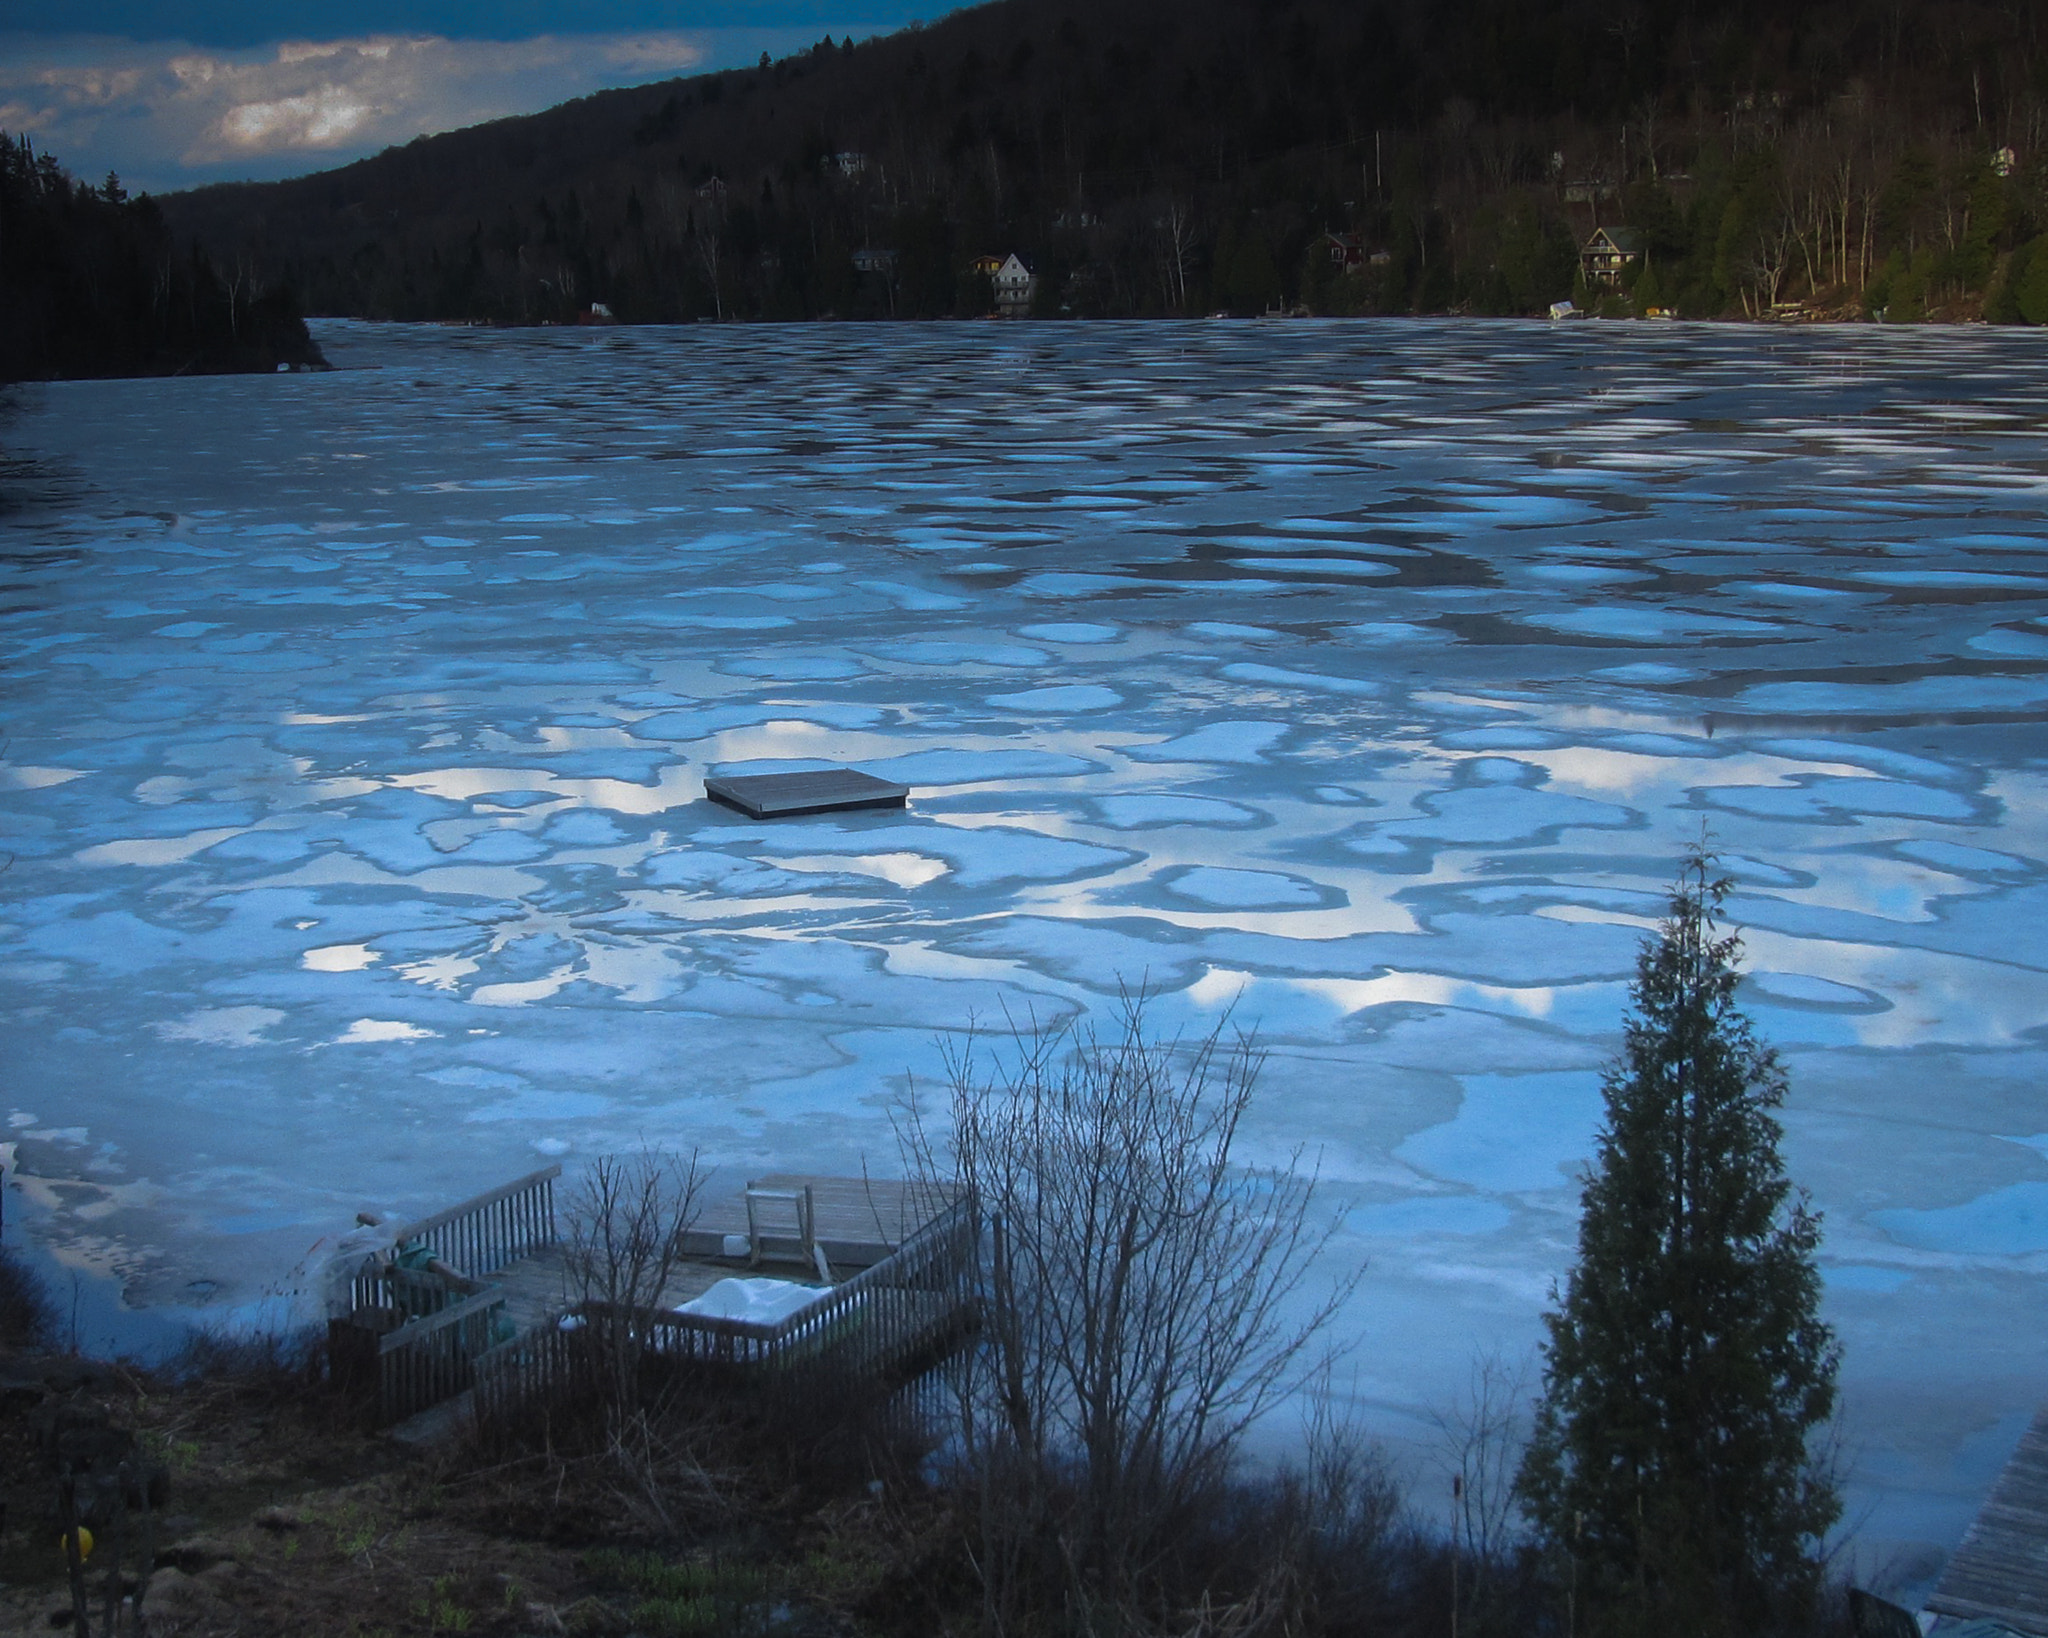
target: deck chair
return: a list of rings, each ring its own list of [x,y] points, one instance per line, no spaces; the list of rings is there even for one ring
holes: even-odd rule
[[[744,1191],[748,1225],[749,1267],[758,1267],[764,1259],[791,1260],[812,1266],[826,1284],[834,1283],[828,1260],[816,1240],[814,1194],[809,1184],[793,1189],[766,1188],[750,1181]],[[784,1243],[771,1249],[770,1240]],[[783,1217],[780,1226],[772,1221],[777,1216]]]

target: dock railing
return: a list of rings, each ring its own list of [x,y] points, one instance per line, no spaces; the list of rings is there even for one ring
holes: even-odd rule
[[[423,1245],[431,1254],[474,1279],[483,1279],[513,1263],[558,1243],[553,1187],[563,1168],[556,1163],[435,1214],[405,1225],[393,1237],[394,1248]],[[358,1309],[380,1306],[388,1301],[384,1277],[385,1259],[370,1258],[352,1275],[351,1305]]]
[[[814,1365],[843,1381],[884,1380],[925,1356],[942,1352],[953,1335],[972,1323],[975,1221],[964,1200],[922,1227],[887,1257],[838,1285],[822,1289],[818,1300],[777,1322],[761,1322],[643,1308],[629,1318],[647,1353],[655,1361],[728,1368],[756,1380]],[[563,1388],[591,1363],[591,1342],[616,1312],[605,1305],[585,1303],[480,1356],[474,1363],[478,1415],[507,1414],[526,1399]]]
[[[378,1345],[378,1420],[387,1426],[447,1400],[473,1386],[475,1361],[492,1347],[494,1324],[504,1299],[495,1291],[487,1290],[461,1300],[428,1317],[413,1321],[383,1336]]]

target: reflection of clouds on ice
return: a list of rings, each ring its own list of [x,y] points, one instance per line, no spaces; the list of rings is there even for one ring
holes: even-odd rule
[[[1091,798],[1091,804],[1107,827],[1118,830],[1184,825],[1232,829],[1261,823],[1261,815],[1252,808],[1214,798],[1182,795],[1165,792],[1138,792]]]
[[[1329,901],[1329,891],[1299,877],[1264,871],[1233,870],[1206,866],[1196,866],[1170,872],[1160,878],[1160,884],[1172,895],[1217,908],[1251,908],[1320,905]]]
[[[1955,1206],[1929,1209],[1896,1208],[1872,1213],[1872,1219],[1902,1245],[1972,1257],[2001,1256],[2048,1251],[2048,1182],[2015,1183]]]
[[[1053,713],[1085,712],[1108,708],[1121,703],[1122,696],[1112,689],[1100,685],[1071,684],[990,696],[987,703],[1002,709],[1027,712],[1042,711]]]
[[[1030,625],[1019,628],[1020,635],[1038,642],[1093,645],[1115,641],[1123,633],[1119,627],[1087,622],[1056,622]]]
[[[1233,681],[1268,684],[1308,691],[1371,698],[1384,693],[1384,685],[1371,679],[1337,676],[1250,663],[1234,663],[1222,667],[1221,675]]]
[[[1469,786],[1417,798],[1425,817],[1371,822],[1344,844],[1353,852],[1370,857],[1402,857],[1412,849],[1529,845],[1559,837],[1566,830],[1583,827],[1606,829],[1629,828],[1641,822],[1629,809],[1556,790],[1519,784],[1520,773],[1467,763]]]
[[[2008,854],[1933,838],[1906,841],[1895,844],[1893,851],[1903,857],[1944,872],[1964,877],[1988,876],[1997,878],[2034,873],[2041,868],[2038,864]]]
[[[784,821],[751,833],[750,845],[774,859],[803,858],[811,862],[840,853],[853,860],[891,854],[940,859],[951,867],[950,883],[961,888],[983,888],[999,882],[1062,881],[1112,868],[1132,857],[1127,851],[999,825],[969,827],[953,824],[871,826],[853,830],[822,823]]]
[[[1823,776],[1805,776],[1795,786],[1761,787],[1717,785],[1702,793],[1706,805],[1759,818],[1850,823],[1858,816],[1916,817],[1934,820],[1963,821],[1973,817],[1973,804],[1951,792],[1865,779],[1842,781]]]
[[[403,1021],[360,1018],[353,1021],[343,1033],[331,1044],[358,1044],[409,1041],[425,1039],[436,1033],[432,1030]]]
[[[1491,1191],[1513,1193],[1569,1187],[1575,1169],[1591,1158],[1602,1108],[1597,1077],[1579,1074],[1465,1076],[1463,1099],[1455,1119],[1419,1132],[1396,1147],[1394,1154],[1433,1178]]]
[[[1387,1204],[1352,1209],[1343,1220],[1349,1229],[1368,1238],[1406,1239],[1443,1234],[1465,1236],[1494,1234],[1506,1228],[1513,1217],[1509,1208],[1500,1201],[1469,1196],[1421,1196]]]
[[[1863,1264],[1828,1264],[1823,1266],[1825,1283],[1830,1293],[1851,1292],[1887,1295],[1896,1291],[1910,1282],[1912,1275],[1906,1270]]]
[[[1795,635],[1775,622],[1662,607],[1609,607],[1536,612],[1525,616],[1531,623],[1582,636],[1637,643],[1680,644],[1711,637],[1785,638]]]
[[[1870,991],[1809,975],[1750,970],[1746,976],[1745,982],[1759,994],[1773,1002],[1822,1008],[1882,1011],[1890,1004]]]
[[[165,1039],[190,1041],[203,1044],[248,1047],[256,1046],[269,1030],[284,1021],[286,1014],[279,1009],[260,1006],[238,1006],[201,1010],[182,1019],[161,1021],[153,1027]]]
[[[1137,760],[1151,762],[1257,763],[1264,760],[1265,753],[1287,735],[1287,725],[1268,721],[1218,722],[1160,743],[1129,747],[1126,754]]]
[[[1674,856],[1710,819],[1753,968],[1744,999],[1792,1065],[1788,1140],[1827,1217],[1853,1396],[1912,1379],[2004,1408],[2011,1346],[2048,1349],[2048,1318],[1985,1312],[1968,1281],[2020,1276],[2035,1243],[2036,1034],[2048,1012],[2047,574],[2038,572],[2041,360],[1992,332],[1643,330],[1422,324],[1076,327],[1018,342],[963,326],[486,334],[333,325],[329,376],[84,384],[23,410],[20,441],[95,476],[68,511],[0,523],[35,549],[1,556],[13,673],[0,799],[10,898],[0,972],[21,1101],[64,1116],[13,1141],[53,1175],[146,1173],[186,1202],[177,1224],[137,1194],[92,1231],[132,1250],[138,1296],[170,1300],[195,1273],[245,1294],[298,1252],[267,1210],[338,1223],[371,1200],[425,1209],[534,1164],[651,1138],[757,1170],[892,1163],[883,1105],[969,1015],[1099,1013],[1120,984],[1147,984],[1168,1027],[1256,1024],[1268,1051],[1258,1152],[1325,1147],[1344,1186],[1342,1243],[1373,1260],[1356,1327],[1403,1326],[1375,1391],[1413,1415],[1476,1341],[1523,1337],[1570,1245],[1570,1167],[1583,1160],[1641,937],[1662,912]],[[763,824],[701,800],[710,771],[840,764],[903,779],[910,808]],[[1944,1472],[1951,1446],[1873,1415],[1898,1473]]]

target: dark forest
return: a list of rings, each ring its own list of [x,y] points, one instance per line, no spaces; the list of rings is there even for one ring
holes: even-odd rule
[[[213,187],[165,200],[169,221],[265,277],[290,280],[314,312],[449,321],[566,322],[600,304],[623,321],[976,316],[992,308],[987,259],[1018,254],[1037,274],[1024,310],[1042,316],[1256,313],[1538,313],[1560,297],[1613,314],[2048,318],[2048,72],[2035,5],[1921,0],[1788,7],[1749,0],[1660,5],[1553,0],[1192,0],[1002,0],[865,44],[832,41],[758,67],[596,95],[543,113],[416,141],[338,171],[285,183]],[[1614,280],[1586,284],[1579,249],[1596,227],[1630,227],[1639,249]]]
[[[76,182],[51,156],[36,154],[28,141],[0,137],[0,380],[264,370],[321,362],[288,289],[273,281],[259,281],[245,259],[221,272],[197,245],[179,246],[156,203],[146,195],[131,198],[114,175],[98,186]]]

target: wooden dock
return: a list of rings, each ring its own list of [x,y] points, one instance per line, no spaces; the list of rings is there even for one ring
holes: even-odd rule
[[[706,797],[757,819],[797,816],[852,809],[906,807],[909,788],[847,767],[776,774],[714,776],[705,780]]]
[[[922,1186],[905,1181],[796,1174],[769,1174],[707,1201],[684,1236],[685,1255],[713,1261],[731,1256],[724,1248],[728,1238],[750,1234],[747,1195],[758,1196],[751,1223],[766,1240],[758,1257],[796,1263],[809,1262],[808,1252],[793,1252],[790,1243],[799,1227],[796,1210],[782,1200],[762,1201],[759,1195],[784,1196],[810,1192],[813,1217],[811,1236],[835,1270],[859,1270],[881,1261],[954,1203],[954,1190],[941,1186]]]
[[[681,1255],[659,1295],[630,1321],[652,1356],[677,1364],[700,1363],[759,1374],[803,1362],[846,1376],[884,1376],[972,1327],[965,1280],[973,1245],[972,1223],[951,1187],[864,1178],[774,1173],[709,1199],[683,1233]],[[502,1410],[577,1371],[578,1333],[585,1320],[602,1317],[577,1273],[554,1214],[557,1165],[395,1231],[392,1254],[370,1258],[352,1274],[352,1313],[330,1322],[330,1348],[338,1371],[374,1384],[381,1421],[396,1423],[476,1388],[480,1402]],[[818,1299],[779,1322],[729,1319],[676,1311],[726,1277],[768,1275],[816,1288]],[[454,1274],[405,1268],[429,1255]]]
[[[1943,1616],[1991,1619],[2023,1633],[2048,1634],[2048,1405],[2043,1406],[2022,1438],[1987,1499],[1945,1567],[1926,1608]]]

